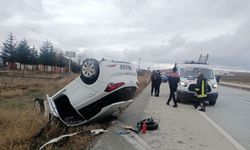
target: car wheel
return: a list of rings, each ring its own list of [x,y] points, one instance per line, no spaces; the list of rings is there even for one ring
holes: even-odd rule
[[[44,107],[44,100],[40,98],[36,98],[34,101],[34,106],[35,112],[43,114],[45,110]]]
[[[85,84],[92,84],[98,79],[100,67],[99,68],[99,63],[96,59],[90,58],[83,61],[83,63],[81,71],[81,76],[80,76],[82,80]]]
[[[215,105],[216,103],[216,101],[209,101],[209,105]]]

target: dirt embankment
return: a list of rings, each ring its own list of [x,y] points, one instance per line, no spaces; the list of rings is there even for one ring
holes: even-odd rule
[[[11,77],[0,77],[0,140],[0,150],[15,149],[37,149],[45,143],[51,139],[57,137],[61,135],[75,132],[79,131],[83,131],[100,128],[106,128],[109,126],[109,122],[92,123],[87,125],[82,126],[73,128],[69,128],[67,127],[59,121],[54,121],[50,122],[41,115],[35,113],[33,109],[33,100],[37,97],[43,98],[47,93],[50,95],[54,93],[60,89],[78,76],[78,74],[71,75],[73,76],[63,78],[55,79],[47,79],[43,78],[41,79],[33,78]],[[66,138],[62,141],[58,143],[51,145],[47,146],[46,149],[86,149],[91,143],[94,139],[94,137],[82,134],[72,137]],[[139,94],[146,86],[149,82],[148,77],[142,76],[138,76],[139,84],[139,88],[136,94]],[[42,75],[46,76],[46,74]]]

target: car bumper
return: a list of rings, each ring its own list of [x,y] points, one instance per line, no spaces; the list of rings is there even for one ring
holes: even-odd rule
[[[180,98],[180,101],[185,102],[193,102],[191,101],[195,100],[195,92],[187,91],[177,90],[177,96],[179,100]],[[207,93],[207,101],[214,102],[217,100],[218,96],[218,92],[210,92],[212,93]]]
[[[136,87],[125,87],[114,92],[92,103],[79,110],[78,110],[74,108],[69,104],[72,108],[72,110],[76,112],[77,113],[69,113],[73,115],[72,116],[66,117],[70,119],[66,119],[60,116],[64,116],[59,114],[63,114],[70,110],[58,110],[57,105],[52,99],[52,98],[47,95],[48,105],[49,103],[50,114],[55,117],[57,117],[64,123],[68,126],[76,126],[98,119],[108,116],[113,115],[115,115],[125,108],[131,103],[134,101],[132,99],[135,93],[136,89]],[[62,99],[62,100],[66,101],[66,99]]]
[[[103,108],[102,109],[99,113],[89,120],[88,119],[89,123],[91,121],[99,120],[97,119],[103,118],[109,116],[115,116],[119,115],[120,112],[126,108],[129,104],[133,102],[132,98],[131,100],[118,102],[116,103],[114,103]]]

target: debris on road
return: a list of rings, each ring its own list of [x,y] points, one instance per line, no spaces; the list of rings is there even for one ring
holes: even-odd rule
[[[48,145],[54,143],[56,143],[60,141],[64,138],[69,137],[80,134],[95,135],[103,133],[108,131],[109,130],[101,129],[93,129],[95,130],[90,130],[77,132],[68,134],[62,135],[56,138],[52,139],[40,147],[39,150],[43,149],[44,148]]]
[[[123,131],[117,131],[117,134],[120,135],[126,135],[131,133],[129,131],[125,131],[121,130]]]
[[[139,121],[137,124],[138,131],[142,131],[143,127],[144,122],[146,126],[146,130],[156,130],[158,127],[159,126],[158,123],[153,120],[153,118],[146,118],[146,119]]]
[[[131,126],[126,125],[122,127],[124,128],[123,129],[132,131],[137,134],[139,134],[139,131],[134,128]]]

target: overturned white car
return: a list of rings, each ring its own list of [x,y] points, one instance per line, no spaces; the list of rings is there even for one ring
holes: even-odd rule
[[[41,99],[35,99],[34,104],[35,108],[39,109],[44,108],[52,116],[57,117],[68,126],[74,126],[83,124],[88,122],[94,120],[108,116],[117,114],[120,110],[124,108],[131,103],[137,88],[138,81],[137,78],[137,74],[135,69],[129,62],[114,61],[102,59],[101,61],[97,61],[96,59],[90,58],[84,61],[82,67],[81,71],[81,75],[74,80],[59,91],[51,97],[47,95],[47,101],[41,102]]]

